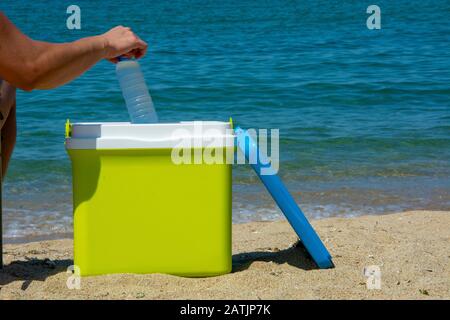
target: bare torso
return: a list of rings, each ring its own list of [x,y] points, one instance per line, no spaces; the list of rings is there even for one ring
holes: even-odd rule
[[[12,107],[15,103],[15,88],[13,87],[7,82],[0,79],[0,128],[2,128],[9,114]]]
[[[1,164],[3,175],[6,171],[14,146],[16,137],[16,89],[7,82],[0,79],[0,121],[1,143],[2,162]]]

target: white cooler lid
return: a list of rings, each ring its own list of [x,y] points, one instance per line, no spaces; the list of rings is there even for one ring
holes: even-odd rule
[[[75,123],[71,124],[71,135],[66,138],[66,149],[130,149],[171,148],[189,145],[193,147],[230,147],[234,145],[234,136],[230,122],[208,121],[185,121],[177,123],[137,124],[132,124],[128,122]]]

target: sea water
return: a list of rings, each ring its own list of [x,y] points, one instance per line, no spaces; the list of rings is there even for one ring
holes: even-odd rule
[[[109,26],[129,25],[140,37],[149,43],[149,52],[139,62],[153,98],[160,106],[158,116],[169,122],[192,120],[228,120],[231,115],[235,123],[245,128],[278,128],[280,132],[280,175],[308,218],[384,213],[414,209],[450,210],[450,52],[448,43],[450,2],[442,0],[422,0],[418,6],[407,0],[390,1],[382,0],[375,2],[381,9],[381,30],[369,30],[366,25],[368,1],[298,1],[282,0],[252,1],[129,1],[125,9],[119,0],[78,0],[82,15],[81,30],[68,30],[66,26],[67,3],[26,0],[1,0],[1,10],[24,32],[36,40],[67,42],[105,32]],[[17,92],[17,111],[18,131],[17,142],[4,184],[4,233],[6,238],[72,232],[71,165],[63,146],[65,121],[68,117],[73,122],[130,121],[112,63],[103,60],[78,79],[58,89],[49,91]],[[233,169],[233,222],[284,218],[249,166],[236,165]]]

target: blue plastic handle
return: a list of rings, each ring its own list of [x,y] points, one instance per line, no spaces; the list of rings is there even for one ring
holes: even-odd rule
[[[266,156],[259,151],[257,145],[247,131],[237,127],[235,130],[237,145],[244,154],[246,159],[257,160],[250,164],[269,192],[293,228],[319,268],[330,268],[334,267],[331,256],[315,231],[277,174],[261,174],[261,169],[265,169],[266,172],[270,170],[270,164]]]

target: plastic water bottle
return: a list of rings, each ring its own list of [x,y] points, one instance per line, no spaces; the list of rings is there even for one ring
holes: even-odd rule
[[[145,123],[154,123],[158,122],[158,118],[142,72],[137,61],[130,59],[120,57],[116,67],[116,73],[130,117],[132,123],[140,124]]]

